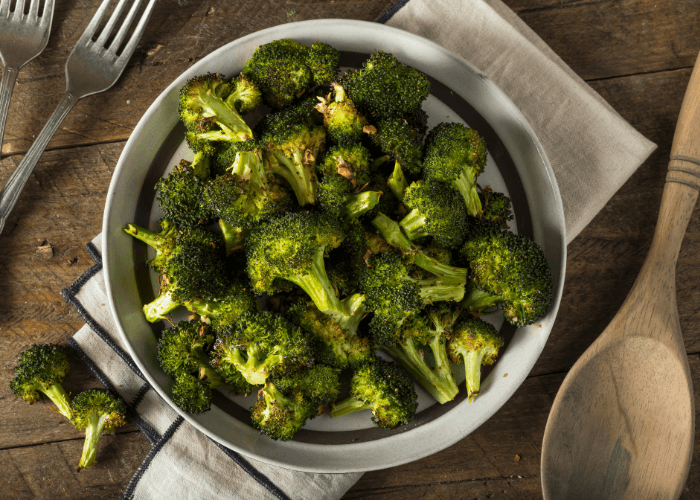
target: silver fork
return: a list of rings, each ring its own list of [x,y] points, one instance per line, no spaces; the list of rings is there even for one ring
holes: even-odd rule
[[[60,124],[79,99],[107,90],[117,81],[134,51],[144,31],[156,0],[149,1],[132,35],[120,55],[116,53],[122,44],[143,0],[135,0],[124,21],[111,42],[107,43],[128,0],[120,0],[96,42],[91,40],[105,16],[111,0],[104,0],[71,53],[66,63],[66,92],[52,115],[13,174],[0,192],[0,233],[3,228],[7,217],[14,206],[22,190],[45,148]]]
[[[0,148],[1,148],[10,100],[19,70],[43,51],[48,41],[51,28],[54,6],[54,0],[46,0],[41,16],[39,16],[40,0],[30,0],[29,10],[28,14],[24,14],[25,0],[17,0],[13,11],[10,11],[11,0],[0,0],[0,59],[3,64],[3,70],[0,82]]]

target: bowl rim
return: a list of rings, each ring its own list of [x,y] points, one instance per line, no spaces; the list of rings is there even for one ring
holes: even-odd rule
[[[109,309],[128,352],[149,383],[170,406],[196,428],[217,442],[249,457],[282,467],[311,472],[357,472],[382,469],[407,463],[436,453],[464,438],[501,408],[523,382],[539,357],[548,337],[559,307],[563,288],[566,264],[566,236],[563,205],[555,176],[545,152],[535,133],[522,113],[494,83],[464,59],[433,42],[417,35],[381,24],[364,21],[337,19],[320,19],[280,25],[256,32],[228,43],[206,56],[182,73],[157,97],[141,118],[126,143],[113,174],[106,200],[102,232],[104,273]],[[201,68],[228,51],[262,38],[261,44],[279,38],[297,38],[318,36],[308,34],[343,28],[360,32],[368,30],[377,35],[397,38],[409,44],[417,44],[454,63],[462,66],[477,75],[517,122],[516,126],[526,133],[539,156],[540,166],[546,177],[555,209],[559,269],[552,269],[554,275],[559,277],[554,286],[554,296],[548,316],[550,320],[545,332],[537,338],[535,348],[529,350],[527,366],[510,379],[508,389],[489,398],[491,409],[477,411],[478,423],[474,425],[458,424],[455,433],[440,432],[440,428],[457,423],[456,418],[465,402],[425,425],[380,439],[356,444],[322,445],[291,441],[283,443],[272,442],[289,449],[282,459],[269,451],[276,448],[271,446],[263,451],[250,449],[223,437],[204,423],[196,416],[181,411],[149,373],[149,368],[136,354],[122,323],[113,291],[112,268],[113,255],[110,250],[109,237],[112,231],[119,230],[112,221],[112,209],[117,196],[120,178],[129,174],[128,156],[142,138],[148,123],[166,98],[188,78],[202,72]],[[379,442],[386,449],[393,449],[391,457],[379,463],[376,458]],[[412,441],[416,435],[422,441],[422,446],[416,446]],[[329,460],[329,448],[337,455],[336,460]],[[353,458],[346,460],[339,458],[344,454]]]

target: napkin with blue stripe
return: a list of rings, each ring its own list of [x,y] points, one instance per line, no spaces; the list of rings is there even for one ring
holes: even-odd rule
[[[428,38],[459,55],[481,70],[506,93],[527,118],[543,145],[555,172],[564,204],[567,229],[567,241],[571,241],[590,221],[656,147],[639,134],[584,82],[531,30],[501,0],[401,0],[391,7],[379,22]],[[153,447],[122,495],[121,499],[290,499],[297,500],[339,499],[360,477],[361,473],[321,474],[295,471],[267,464],[242,455],[219,444],[199,432],[159,397],[127,353],[108,307],[101,261],[101,234],[86,246],[96,263],[77,282],[62,292],[87,323],[69,342],[105,387],[119,393],[128,404],[137,425]]]

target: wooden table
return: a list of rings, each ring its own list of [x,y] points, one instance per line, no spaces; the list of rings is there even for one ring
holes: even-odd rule
[[[83,246],[101,231],[102,213],[110,178],[122,148],[141,115],[160,92],[185,69],[221,45],[255,31],[292,20],[331,18],[375,20],[394,2],[389,0],[244,0],[221,2],[210,0],[160,0],[138,50],[117,84],[110,91],[81,101],[67,118],[47,149],[0,237],[0,416],[0,498],[117,498],[151,447],[133,423],[101,440],[98,466],[75,473],[84,438],[63,417],[45,409],[42,404],[30,406],[15,399],[8,386],[18,354],[34,343],[64,343],[84,322],[59,294],[93,263]],[[569,247],[565,290],[557,322],[544,351],[527,380],[503,408],[469,437],[436,455],[399,467],[365,474],[344,498],[404,499],[419,498],[540,499],[540,445],[552,401],[568,369],[610,321],[624,299],[641,266],[653,234],[676,119],[694,60],[700,48],[700,3],[696,0],[563,1],[547,0],[505,0],[508,5],[629,122],[659,147]],[[51,37],[44,53],[20,72],[10,109],[0,163],[0,186],[10,176],[64,92],[63,63],[97,7],[95,0],[58,1]],[[700,205],[688,229],[678,262],[677,295],[682,328],[696,387],[700,387]],[[84,364],[74,358],[74,368],[65,385],[77,391],[100,385]],[[700,499],[700,467],[695,459],[682,499]]]

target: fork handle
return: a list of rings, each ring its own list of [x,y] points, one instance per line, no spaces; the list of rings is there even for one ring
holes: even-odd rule
[[[0,192],[0,234],[2,231],[7,217],[14,206],[28,179],[49,142],[68,113],[79,99],[67,92],[60,101],[56,109],[16,169]]]
[[[0,82],[0,156],[2,156],[2,147],[5,125],[12,93],[16,80],[19,69],[4,65]]]

